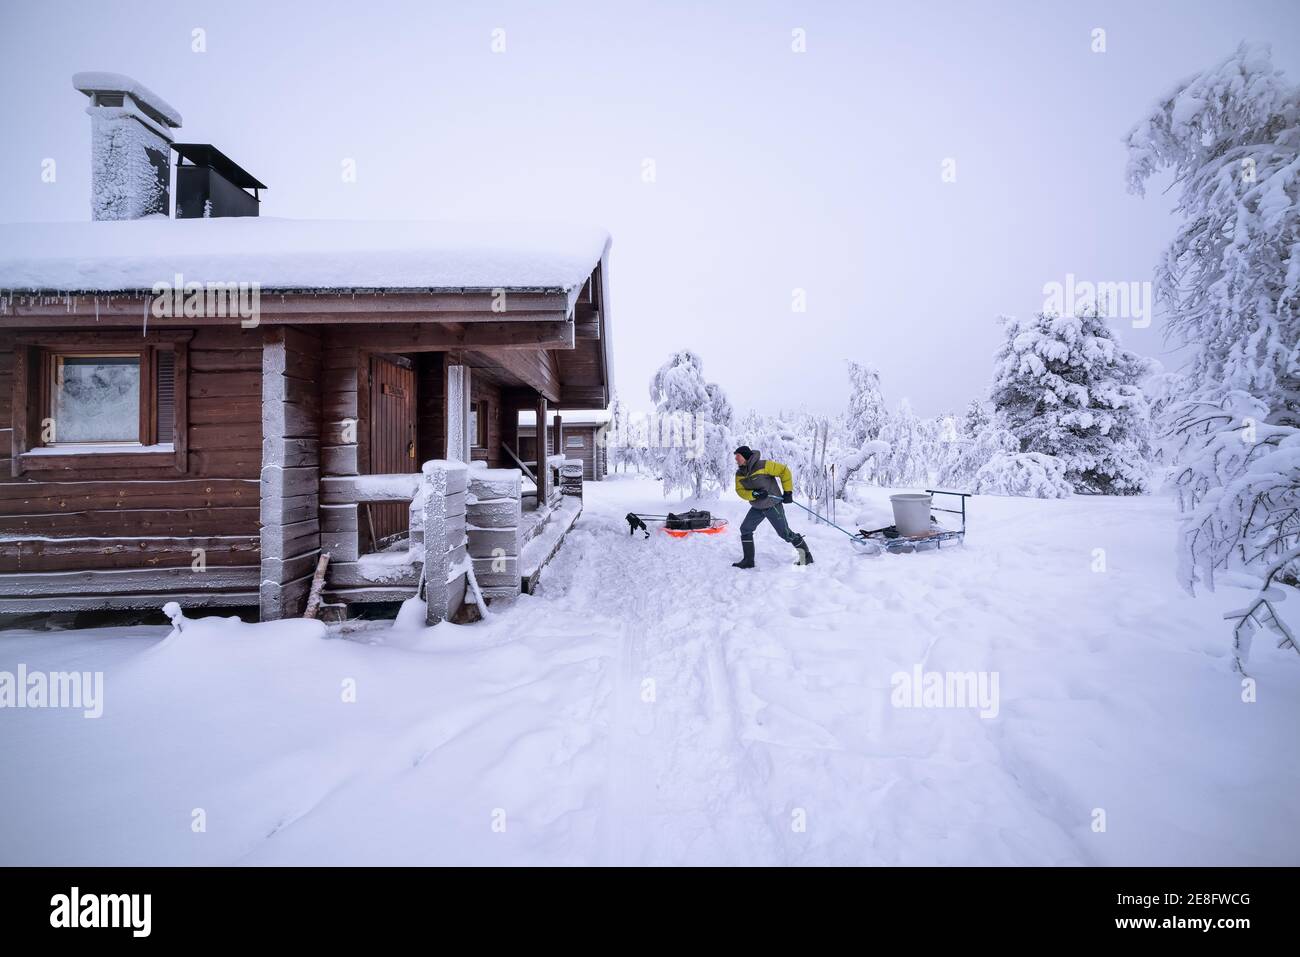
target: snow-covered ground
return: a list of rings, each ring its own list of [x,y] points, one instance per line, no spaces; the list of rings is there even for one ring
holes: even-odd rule
[[[862,558],[830,527],[812,528],[796,508],[792,525],[808,534],[817,564],[792,568],[793,551],[761,527],[756,571],[734,571],[741,502],[707,503],[734,522],[725,536],[629,538],[623,513],[667,510],[653,482],[621,478],[587,486],[587,508],[533,595],[479,624],[400,632],[382,623],[328,636],[311,623],[247,626],[208,621],[164,642],[168,627],[0,633],[0,669],[105,671],[104,716],[90,721],[74,710],[0,710],[0,864],[289,863],[1300,864],[1299,656],[1259,637],[1250,666],[1259,701],[1244,704],[1221,612],[1242,603],[1242,591],[1189,599],[1173,578],[1174,507],[1166,498],[973,499],[969,543],[937,553]],[[918,666],[926,672],[975,672],[998,678],[997,716],[981,717],[977,708],[901,708],[891,705],[891,678]],[[863,490],[862,523],[888,525],[886,492]]]

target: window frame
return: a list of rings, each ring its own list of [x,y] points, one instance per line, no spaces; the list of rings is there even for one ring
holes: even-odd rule
[[[77,346],[53,346],[39,348],[42,367],[35,398],[38,404],[37,417],[41,422],[54,417],[55,395],[58,370],[61,362],[69,358],[137,358],[139,365],[139,390],[136,440],[96,440],[81,442],[59,442],[57,438],[51,443],[32,443],[29,451],[39,448],[57,449],[61,446],[92,446],[118,449],[159,444],[156,435],[156,408],[155,347],[143,346],[132,349],[88,349]]]
[[[38,336],[22,336],[15,338],[12,414],[11,473],[16,477],[31,472],[64,472],[85,469],[160,469],[183,474],[187,471],[188,435],[187,384],[188,380],[188,348],[192,331],[165,331],[140,335],[132,332],[54,333]],[[140,442],[72,443],[62,452],[58,443],[47,445],[40,441],[42,420],[49,415],[53,400],[53,375],[61,356],[134,356],[141,358]],[[157,353],[170,350],[173,358],[173,425],[171,436],[157,435]],[[171,449],[140,450],[170,443]]]
[[[475,414],[475,427],[472,439],[471,450],[477,449],[486,450],[488,441],[488,427],[487,427],[489,403],[485,398],[472,403]]]

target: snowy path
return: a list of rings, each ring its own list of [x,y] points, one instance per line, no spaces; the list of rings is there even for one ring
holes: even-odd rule
[[[796,569],[791,549],[761,528],[756,571],[734,571],[736,536],[629,538],[622,514],[665,509],[652,483],[622,480],[588,486],[587,509],[535,594],[477,626],[405,633],[376,628],[333,642],[287,629],[235,628],[156,648],[164,628],[0,635],[0,669],[95,667],[107,672],[105,717],[50,711],[0,711],[0,755],[9,784],[0,800],[0,863],[771,863],[936,864],[1300,863],[1294,729],[1300,722],[1300,658],[1258,641],[1253,666],[1260,702],[1242,705],[1220,615],[1240,594],[1188,599],[1171,579],[1172,507],[1162,499],[975,500],[968,545],[914,556],[855,557],[831,528],[806,529],[818,564]],[[969,708],[898,709],[891,704],[892,675],[923,670],[996,673],[1000,691],[996,718]],[[872,491],[862,520],[885,516],[885,493]],[[742,506],[710,503],[737,522]],[[1094,808],[1106,812],[1106,831],[1093,831]],[[204,809],[206,830],[192,828],[193,809]],[[341,685],[356,687],[356,703],[341,702]],[[1092,570],[1103,548],[1106,571]]]

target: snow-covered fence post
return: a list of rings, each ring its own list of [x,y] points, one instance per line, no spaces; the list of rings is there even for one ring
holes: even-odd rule
[[[578,459],[566,459],[560,470],[561,476],[561,494],[582,498],[583,492],[583,461]]]
[[[468,553],[472,559],[475,577],[483,594],[488,597],[509,597],[519,594],[521,585],[519,562],[519,535],[522,522],[521,494],[522,472],[516,469],[476,469],[469,471],[469,499],[466,509]]]
[[[454,613],[464,595],[465,557],[465,494],[468,468],[462,463],[433,460],[422,466],[423,479],[419,495],[421,517],[418,523],[423,550],[427,624],[435,624]]]

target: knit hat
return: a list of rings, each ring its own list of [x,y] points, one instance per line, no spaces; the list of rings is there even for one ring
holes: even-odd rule
[[[753,453],[751,449],[747,446],[742,445],[736,449],[733,453],[741,456],[747,460],[751,457]]]

